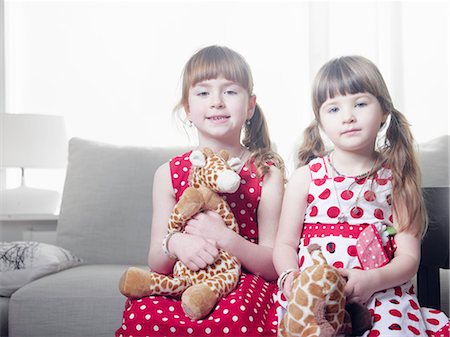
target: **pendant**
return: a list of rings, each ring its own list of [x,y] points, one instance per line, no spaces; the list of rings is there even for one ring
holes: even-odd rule
[[[342,213],[340,213],[340,215],[338,217],[338,222],[341,223],[346,222],[347,220],[347,216]]]

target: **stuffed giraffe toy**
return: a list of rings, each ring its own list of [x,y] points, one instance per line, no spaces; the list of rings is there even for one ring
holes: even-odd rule
[[[182,307],[186,315],[192,319],[200,319],[206,316],[213,308],[219,299],[229,294],[237,285],[241,270],[239,259],[220,249],[219,254],[215,262],[203,269],[196,271],[189,270],[180,260],[176,262],[173,269],[173,276],[164,275],[134,267],[128,268],[120,279],[119,286],[121,293],[127,297],[136,298],[153,295],[181,297]],[[188,220],[201,211],[211,210],[217,212],[224,220],[227,227],[238,232],[238,224],[228,204],[218,193],[233,193],[239,188],[241,179],[236,172],[241,166],[240,158],[232,158],[228,160],[229,155],[226,151],[222,150],[215,154],[208,147],[200,151],[192,151],[190,158],[192,165],[189,178],[190,185],[183,193],[171,214],[168,226],[168,232],[181,232]]]
[[[344,294],[345,280],[336,269],[328,264],[318,244],[310,244],[308,248],[313,264],[300,272],[293,281],[292,294],[288,302],[287,311],[280,323],[278,331],[278,337],[333,337],[340,333],[348,335],[359,335],[371,327],[371,315],[365,306],[355,303],[346,305],[346,299]]]

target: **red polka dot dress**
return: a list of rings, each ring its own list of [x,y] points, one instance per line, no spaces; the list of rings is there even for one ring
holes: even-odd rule
[[[277,324],[276,310],[273,299],[277,289],[276,284],[267,282],[261,277],[246,273],[244,268],[238,287],[227,296],[221,299],[213,311],[205,318],[197,321],[191,320],[183,313],[180,300],[162,296],[151,296],[136,300],[127,299],[121,327],[116,331],[116,336],[245,336],[276,336]],[[240,234],[246,239],[254,243],[258,243],[257,209],[261,195],[262,179],[257,177],[255,165],[246,163],[240,171],[241,185],[235,193],[223,195],[229,204],[240,226]],[[173,186],[177,202],[188,185],[188,181],[191,164],[188,153],[171,159],[170,166]]]
[[[319,243],[328,263],[338,268],[349,268],[370,269],[380,267],[388,263],[392,257],[396,247],[394,237],[388,234],[392,223],[391,201],[392,179],[390,170],[382,167],[373,178],[364,178],[340,176],[330,171],[326,163],[328,157],[313,159],[309,164],[312,181],[309,188],[308,201],[298,255],[300,269],[310,266],[312,262],[306,248],[311,243]],[[445,314],[439,311],[420,307],[411,281],[399,286],[375,293],[369,300],[367,306],[373,317],[373,328],[362,336],[402,337],[409,336],[449,336],[449,321]],[[278,292],[277,299],[279,306],[277,310],[280,317],[284,314],[287,303],[283,295]]]

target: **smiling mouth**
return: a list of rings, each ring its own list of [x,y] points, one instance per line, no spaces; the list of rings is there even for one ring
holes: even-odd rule
[[[214,121],[218,121],[223,120],[230,118],[230,116],[209,116],[211,117],[206,117],[206,119]]]

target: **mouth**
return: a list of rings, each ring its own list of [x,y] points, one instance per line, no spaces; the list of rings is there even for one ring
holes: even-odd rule
[[[343,131],[341,134],[342,135],[352,135],[356,133],[361,131],[361,129],[358,129],[354,128],[356,129],[351,129]]]
[[[214,121],[222,121],[230,118],[230,116],[224,115],[216,115],[212,116],[206,117],[207,120]]]

